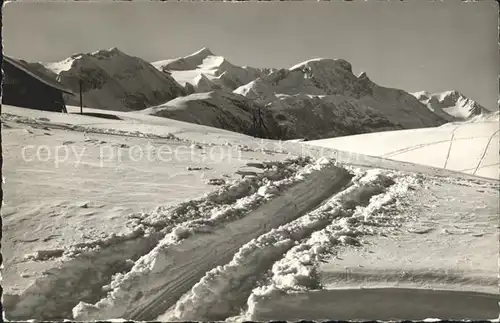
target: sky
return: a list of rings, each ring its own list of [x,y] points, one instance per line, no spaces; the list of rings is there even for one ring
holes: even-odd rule
[[[115,47],[130,55],[153,61],[185,56],[204,47],[238,65],[285,68],[312,58],[343,58],[351,63],[356,74],[365,71],[374,82],[384,86],[399,88],[409,92],[458,90],[490,109],[496,109],[499,89],[498,6],[495,1],[467,2],[452,0],[440,2],[420,0],[406,1],[358,1],[348,2],[202,2],[12,2],[4,7],[3,38],[4,53],[30,61],[52,62],[61,60],[73,54]]]

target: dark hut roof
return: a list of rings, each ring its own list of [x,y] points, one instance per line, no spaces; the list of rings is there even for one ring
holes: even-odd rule
[[[71,95],[75,95],[75,93],[73,92],[55,79],[54,79],[49,76],[43,74],[29,67],[27,63],[23,61],[4,55],[3,58],[4,62],[6,62],[21,70],[32,77],[45,84],[50,87],[54,88],[58,90]]]

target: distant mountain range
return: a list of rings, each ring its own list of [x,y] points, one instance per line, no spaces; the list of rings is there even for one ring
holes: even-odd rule
[[[39,72],[56,78],[66,86],[78,94],[81,81],[82,86],[84,106],[105,110],[132,111],[225,129],[260,137],[286,139],[300,138],[315,139],[389,130],[434,127],[452,121],[465,120],[490,113],[476,102],[457,91],[451,91],[433,94],[422,92],[411,94],[399,89],[383,87],[376,84],[364,72],[357,76],[353,74],[351,63],[341,59],[315,59],[304,62],[287,69],[257,68],[236,65],[204,48],[188,56],[150,63],[139,58],[128,55],[116,48],[91,53],[74,55],[58,63],[28,63]],[[68,99],[68,104],[79,104],[77,97]]]
[[[489,111],[476,102],[457,91],[449,91],[431,94],[427,92],[423,91],[414,93],[413,94],[417,99],[427,106],[430,110],[446,119],[450,121],[457,120],[466,120],[471,118],[489,113]]]

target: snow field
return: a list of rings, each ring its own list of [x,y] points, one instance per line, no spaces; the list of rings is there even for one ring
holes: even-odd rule
[[[257,285],[262,284],[272,294],[321,288],[314,276],[317,262],[329,254],[330,246],[354,243],[363,235],[374,234],[386,229],[371,224],[387,226],[398,225],[400,218],[385,208],[391,206],[397,207],[406,193],[403,178],[393,172],[371,173],[388,179],[386,185],[356,197],[348,195],[336,213],[311,215],[295,227],[285,224],[314,209],[320,202],[335,193],[340,197],[347,193],[337,192],[352,177],[338,162],[350,163],[367,167],[391,168],[404,171],[466,179],[473,177],[445,169],[411,164],[420,160],[397,161],[346,151],[294,143],[279,143],[279,147],[300,155],[334,158],[338,163],[332,163],[324,159],[315,164],[308,158],[248,165],[260,169],[255,175],[225,186],[200,198],[176,205],[161,206],[152,212],[133,214],[128,223],[134,228],[126,234],[109,235],[101,239],[52,250],[41,250],[34,258],[54,257],[55,268],[48,271],[21,295],[4,295],[4,306],[9,308],[9,320],[36,317],[55,320],[71,317],[72,310],[76,319],[113,318],[153,319],[170,309],[163,317],[222,319],[240,312],[255,318],[265,310],[265,297],[250,296]],[[260,148],[252,138],[226,131],[132,113],[116,112],[123,120],[103,120],[86,116],[58,114],[7,107],[23,118],[11,120],[45,127],[110,135],[165,139],[179,142],[210,137],[210,141],[240,143]],[[478,176],[487,167],[498,169],[498,131],[495,136],[489,129],[471,124],[468,129],[476,129],[472,137],[464,127],[454,131],[455,138],[448,153],[442,153],[444,162],[446,154],[450,157],[449,164],[454,165],[453,160],[468,160],[473,154],[475,160],[467,165]],[[461,143],[476,141],[470,138],[481,137],[481,147],[472,154],[455,154],[455,149],[468,150]],[[344,167],[357,176],[352,182],[362,185],[364,173],[349,167]],[[445,137],[452,138],[450,133],[457,125],[449,125],[428,131],[447,128]],[[418,158],[420,150],[402,145],[398,149],[408,149]],[[367,147],[355,142],[345,149]],[[261,244],[262,252],[251,244],[252,239]],[[267,141],[270,148],[278,147],[278,142]],[[155,206],[164,203],[163,197],[159,200],[153,199]],[[486,142],[489,136],[489,149],[482,149]],[[136,180],[146,181],[139,172]],[[365,199],[373,195],[373,205]],[[172,199],[178,193],[167,192]],[[15,266],[33,266],[28,263]],[[387,133],[378,133],[379,138]],[[239,267],[239,262],[248,265]],[[250,303],[249,296],[256,301]]]
[[[147,115],[137,112],[106,111],[84,107],[84,113],[107,113],[115,116],[119,118],[118,120],[99,118],[86,115],[79,115],[80,107],[67,105],[67,109],[70,114],[60,113],[54,113],[45,111],[28,109],[12,106],[2,105],[2,119],[23,123],[39,125],[44,127],[65,129],[70,130],[103,133],[120,136],[140,136],[146,138],[177,138],[185,142],[204,142],[222,144],[229,142],[234,145],[239,142],[246,141],[246,142],[253,141],[254,138],[241,134],[221,129],[175,120]]]
[[[499,149],[499,130],[498,122],[480,120],[479,122],[468,122],[449,124],[443,127],[382,132],[374,134],[366,134],[318,140],[305,143],[309,145],[335,149],[361,154],[391,159],[397,161],[407,162],[471,174],[498,180],[500,178],[499,157],[498,153]]]

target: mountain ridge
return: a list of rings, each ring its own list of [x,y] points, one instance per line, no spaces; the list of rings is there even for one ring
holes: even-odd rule
[[[441,116],[449,121],[463,121],[471,119],[471,118],[483,115],[487,115],[492,112],[457,90],[449,90],[447,91],[432,93],[423,91],[412,93],[417,99],[428,107],[428,109]]]
[[[160,72],[147,62],[139,58],[125,54],[125,53],[114,47],[107,50],[101,50],[90,53],[84,53],[76,54],[60,62],[44,64],[46,68],[56,74],[59,81],[78,93],[81,80],[84,103],[90,107],[106,110],[131,111],[141,110],[152,105],[156,105],[185,94],[185,89],[178,84],[170,75]],[[78,105],[77,98],[73,98],[69,103]]]
[[[83,81],[84,105],[99,109],[126,111],[140,110],[144,113],[211,126],[252,135],[252,131],[256,131],[255,115],[264,115],[264,129],[268,123],[270,131],[253,135],[284,139],[305,138],[319,139],[329,136],[341,136],[388,130],[435,127],[458,119],[448,113],[449,106],[437,108],[428,105],[437,100],[442,105],[458,102],[474,111],[483,110],[456,90],[438,98],[425,92],[411,94],[403,90],[381,86],[372,81],[365,71],[354,76],[351,63],[343,59],[315,58],[301,62],[288,68],[258,68],[234,65],[224,57],[215,55],[210,49],[205,47],[187,56],[148,63],[140,58],[128,55],[115,47],[110,49],[75,55],[56,63],[30,63],[37,69],[44,67],[46,73],[56,76],[59,81],[74,91],[79,92],[79,80]],[[78,104],[77,98],[71,98],[69,104]]]
[[[224,57],[215,55],[210,49],[205,47],[187,56],[153,62],[152,65],[161,71],[170,74],[176,79],[178,83],[184,86],[189,82],[193,87],[195,92],[203,92],[209,84],[211,90],[221,89],[224,88],[231,91],[270,71],[270,69],[234,65]],[[203,74],[203,84],[198,88],[198,81]],[[212,83],[206,83],[207,80]]]

